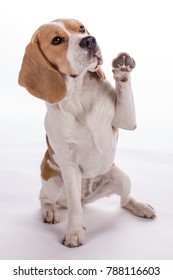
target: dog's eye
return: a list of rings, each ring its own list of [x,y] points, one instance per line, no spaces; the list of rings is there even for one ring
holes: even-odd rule
[[[64,39],[61,37],[57,36],[53,38],[51,43],[53,44],[51,45],[58,45],[64,42]]]
[[[85,33],[86,31],[84,26],[82,24],[79,29],[80,34],[81,33]]]

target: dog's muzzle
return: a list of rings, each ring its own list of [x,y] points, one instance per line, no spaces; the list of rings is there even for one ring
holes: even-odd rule
[[[89,51],[89,52],[93,57],[97,57],[98,61],[98,64],[102,64],[102,56],[96,40],[95,37],[91,36],[87,36],[83,38],[82,39],[79,44],[80,47]]]

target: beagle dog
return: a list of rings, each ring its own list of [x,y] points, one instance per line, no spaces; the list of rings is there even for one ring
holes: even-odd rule
[[[129,210],[137,216],[151,219],[155,217],[155,211],[150,205],[138,202],[130,196],[130,179],[114,163],[115,153],[118,136],[118,128],[132,130],[136,128],[135,112],[130,75],[135,66],[135,60],[126,53],[120,53],[112,62],[112,70],[115,82],[115,87],[107,80],[100,66],[103,62],[100,48],[95,37],[91,36],[81,22],[71,19],[59,19],[41,26],[34,34],[30,42],[26,48],[19,76],[19,84],[27,89],[32,95],[45,101],[47,109],[45,122],[47,149],[41,165],[42,188],[40,192],[40,197],[43,221],[49,223],[58,223],[60,219],[60,208],[65,206],[68,210],[68,224],[61,241],[65,246],[74,247],[84,244],[85,240],[84,233],[85,229],[82,205],[103,197],[115,194],[120,196],[121,206]]]

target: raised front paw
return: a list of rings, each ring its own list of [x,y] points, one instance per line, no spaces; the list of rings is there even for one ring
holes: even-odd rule
[[[85,243],[84,230],[82,229],[67,229],[62,239],[62,244],[68,247],[77,247]]]
[[[112,72],[113,72],[115,77],[124,82],[128,80],[129,74],[134,68],[135,68],[136,64],[133,58],[128,54],[124,52],[122,53],[121,53],[112,61],[112,65],[113,69]]]

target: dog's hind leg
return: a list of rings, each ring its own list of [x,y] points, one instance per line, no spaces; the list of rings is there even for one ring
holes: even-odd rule
[[[88,182],[88,188],[86,188],[86,182],[85,185],[85,192],[83,191],[84,194],[82,199],[83,203],[88,203],[96,200],[97,199],[101,198],[106,196],[107,197],[113,194],[116,194],[120,196],[121,206],[126,209],[130,211],[137,216],[147,218],[154,218],[155,216],[155,211],[150,205],[138,202],[135,200],[130,196],[131,184],[129,177],[117,167],[113,164],[112,168],[105,174],[97,177],[94,181]]]
[[[40,193],[40,200],[42,213],[43,221],[49,223],[58,223],[60,220],[60,207],[66,207],[66,201],[63,183],[61,178],[57,176],[58,177],[53,177],[46,181],[42,179],[42,187]]]
[[[66,207],[67,205],[64,186],[62,178],[60,173],[59,170],[50,163],[50,158],[47,150],[41,165],[41,167],[42,187],[40,193],[40,198],[41,206],[43,221],[49,223],[57,223],[60,221],[59,208],[62,207]]]

